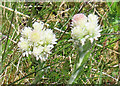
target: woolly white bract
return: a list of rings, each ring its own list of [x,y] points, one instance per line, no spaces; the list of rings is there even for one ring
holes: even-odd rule
[[[71,35],[75,42],[79,42],[79,40],[81,44],[84,45],[86,40],[90,40],[92,44],[92,42],[95,40],[93,39],[97,40],[99,36],[100,37],[101,36],[100,33],[101,32],[100,27],[98,24],[98,19],[97,15],[91,14],[87,15],[89,16],[87,17],[83,14],[79,13],[81,14],[77,14],[73,16],[72,23],[72,27],[73,25],[71,32],[72,32]]]
[[[56,39],[55,35],[51,29],[48,29],[44,27],[44,23],[43,22],[37,23],[39,22],[35,22],[33,25],[33,28],[29,27],[25,27],[22,31],[20,41],[18,44],[18,47],[23,51],[23,55],[29,56],[27,55],[32,54],[36,57],[36,61],[37,60],[41,59],[39,60],[44,61],[47,59],[48,55],[49,54],[51,53],[51,49],[54,47],[53,44],[56,44],[57,39]]]

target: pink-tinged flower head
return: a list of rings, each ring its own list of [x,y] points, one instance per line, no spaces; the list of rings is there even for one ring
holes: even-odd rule
[[[74,15],[72,20],[73,26],[71,30],[72,34],[71,32],[71,35],[75,42],[76,41],[80,41],[82,45],[84,45],[86,40],[90,40],[92,44],[95,38],[95,40],[99,39],[97,38],[101,36],[100,33],[101,32],[100,27],[98,23],[98,16],[93,14],[89,14],[87,18],[84,14],[79,13],[81,14],[76,14]]]
[[[81,27],[85,27],[84,26],[87,21],[87,17],[83,14],[82,13],[78,14],[75,14],[72,19],[73,23],[75,26],[80,25]]]

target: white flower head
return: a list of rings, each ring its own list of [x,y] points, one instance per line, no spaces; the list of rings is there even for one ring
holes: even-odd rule
[[[97,25],[98,21],[98,16],[93,14],[89,14],[88,17],[88,21],[96,25]]]
[[[41,46],[37,46],[39,47],[33,47],[33,55],[36,56],[41,55],[39,54],[43,51],[43,47]]]
[[[32,28],[28,27],[25,27],[22,31],[22,35],[23,35],[28,38],[32,31]]]
[[[45,44],[44,49],[44,51],[47,53],[51,53],[50,50],[51,50],[51,46],[46,46]]]
[[[33,30],[30,35],[30,40],[33,42],[40,42],[42,35],[42,31]]]
[[[87,18],[84,14],[80,13],[79,14],[75,14],[72,19],[73,23],[73,25],[78,25],[82,27],[84,27],[85,23],[87,22]]]
[[[23,50],[28,50],[29,46],[28,40],[25,39],[21,37],[20,40],[19,44],[18,42],[18,47],[22,49]]]
[[[101,29],[100,31],[100,26],[98,26],[98,16],[93,14],[89,14],[88,17],[88,18],[83,14],[77,14],[73,16],[73,20],[72,20],[75,25],[74,24],[71,31],[71,35],[74,40],[79,40],[82,45],[84,45],[86,40],[90,40],[91,42],[92,44],[95,38],[96,41],[97,40],[99,36],[100,38],[101,34],[100,36]]]
[[[33,25],[33,29],[29,27],[25,27],[22,31],[22,36],[19,43],[18,44],[18,48],[19,46],[22,50],[23,52],[24,50],[23,55],[26,56],[24,55],[28,56],[29,54],[33,54],[36,58],[36,60],[39,60],[40,58],[41,62],[46,60],[48,57],[48,55],[52,52],[50,52],[53,47],[54,47],[53,44],[56,44],[57,39],[56,39],[55,35],[51,29],[48,29],[44,27],[44,23],[43,22],[37,23],[39,22],[35,22]]]
[[[51,29],[46,29],[44,32],[44,37],[43,42],[46,44],[55,44],[56,42],[55,41],[57,40],[55,36],[55,35]]]
[[[89,23],[87,27],[88,35],[89,35],[89,39],[91,42],[91,43],[95,40],[93,39],[97,40],[99,36],[100,37],[101,36],[100,33],[102,30],[100,30],[100,26],[94,25],[91,23]]]
[[[86,29],[89,34],[91,34],[95,33],[97,27],[98,26],[90,22],[89,21],[86,25]]]
[[[41,20],[40,23],[36,22],[34,22],[33,26],[35,30],[39,31],[43,29],[44,25],[44,24]]]
[[[72,37],[76,39],[80,39],[83,38],[83,37],[85,34],[86,33],[84,29],[78,26],[75,27],[71,30],[72,34],[71,32]]]

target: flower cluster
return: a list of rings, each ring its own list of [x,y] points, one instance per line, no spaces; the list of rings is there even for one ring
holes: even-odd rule
[[[84,14],[81,13],[79,14],[74,15],[72,21],[72,25],[73,27],[71,31],[72,31],[71,36],[72,34],[72,38],[75,39],[73,40],[78,42],[79,40],[81,44],[84,45],[86,40],[90,40],[92,44],[92,42],[95,40],[93,39],[97,40],[99,36],[100,37],[101,36],[100,33],[101,32],[100,27],[98,24],[98,19],[97,15],[91,14],[89,14],[87,18]]]
[[[56,44],[56,40],[57,40],[55,36],[55,35],[51,29],[48,29],[44,27],[46,25],[42,22],[38,23],[39,22],[35,22],[33,25],[33,28],[29,27],[26,27],[22,30],[21,35],[22,35],[20,39],[20,42],[18,43],[18,47],[24,52],[23,55],[26,56],[24,55],[28,56],[29,54],[33,54],[36,58],[36,60],[40,59],[41,61],[45,61],[47,59],[48,55],[49,54],[51,53],[51,49],[54,47],[53,44]]]

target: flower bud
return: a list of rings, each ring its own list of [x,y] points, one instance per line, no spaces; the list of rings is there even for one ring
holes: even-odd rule
[[[84,27],[86,22],[87,22],[87,18],[84,14],[80,13],[81,14],[75,14],[72,19],[73,23],[73,25],[78,26],[76,25],[81,25],[79,26]]]

